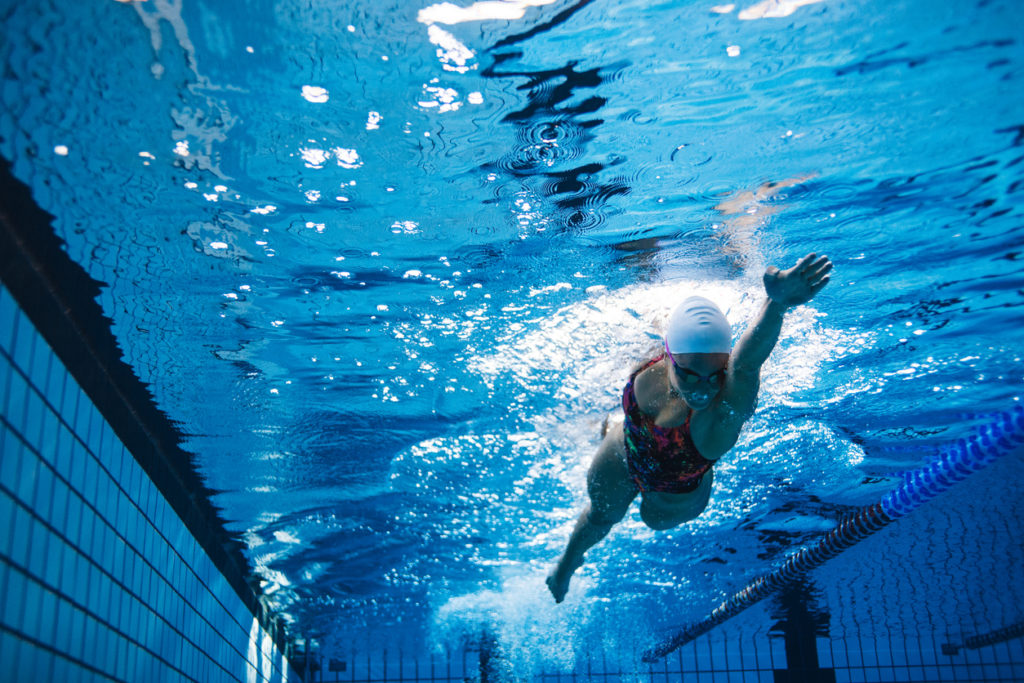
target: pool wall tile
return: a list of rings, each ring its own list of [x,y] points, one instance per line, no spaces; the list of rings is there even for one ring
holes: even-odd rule
[[[0,428],[0,587],[6,596],[0,609],[0,680],[123,681],[229,681],[271,683],[300,680],[274,643],[270,645],[271,661],[253,669],[248,663],[251,637],[262,647],[265,633],[249,610],[151,480],[16,303],[5,286],[0,286],[0,387],[4,388]]]

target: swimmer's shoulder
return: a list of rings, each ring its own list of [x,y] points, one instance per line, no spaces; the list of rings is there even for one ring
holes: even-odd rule
[[[641,411],[648,414],[656,414],[662,407],[669,388],[664,364],[656,362],[652,363],[660,354],[654,353],[646,356],[644,360],[636,364],[631,371],[631,376],[635,375],[633,386],[634,395]]]

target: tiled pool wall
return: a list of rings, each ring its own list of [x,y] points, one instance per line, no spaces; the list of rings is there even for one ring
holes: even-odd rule
[[[271,681],[299,680],[278,646],[123,443],[4,286],[0,285],[0,578],[0,681]]]
[[[822,667],[833,669],[838,683],[959,681],[973,683],[1019,683],[1024,680],[1024,643],[1019,639],[973,649],[962,649],[954,654],[943,649],[946,643],[928,636],[908,636],[901,634],[885,636],[817,640],[818,657]]]
[[[475,645],[429,654],[411,654],[398,646],[374,649],[362,647],[322,652],[314,681],[347,681],[353,683],[393,681],[413,682],[528,681],[539,683],[599,682],[604,683],[686,683],[880,683],[956,681],[966,683],[1021,683],[1024,679],[1024,644],[1018,639],[975,649],[962,649],[955,654],[944,651],[945,640],[930,635],[910,636],[895,634],[836,639],[808,633],[796,634],[777,631],[752,631],[749,624],[737,627],[724,626],[689,643],[653,664],[641,663],[635,653],[605,652],[598,646],[580,654],[573,668],[543,666],[527,675],[514,669],[517,654]],[[766,629],[770,621],[764,613],[757,618]],[[800,640],[808,649],[801,652],[795,640]]]

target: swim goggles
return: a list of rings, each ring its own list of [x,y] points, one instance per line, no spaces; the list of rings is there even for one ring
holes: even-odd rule
[[[726,373],[724,368],[716,371],[708,375],[702,375],[691,370],[678,365],[668,347],[666,339],[665,346],[665,351],[672,365],[676,376],[683,385],[689,387],[694,387],[701,383],[708,383],[714,388],[719,388],[724,381]]]

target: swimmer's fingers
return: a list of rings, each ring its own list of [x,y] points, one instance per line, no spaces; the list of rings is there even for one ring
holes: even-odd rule
[[[829,283],[830,279],[827,275],[819,281],[811,286],[812,297],[816,295]]]
[[[816,258],[816,253],[812,252],[799,260],[794,267],[793,270],[799,273],[805,272]]]
[[[833,264],[827,257],[823,257],[812,264],[805,273],[807,280],[813,284],[825,277],[833,270]]]
[[[804,257],[797,263],[796,270],[802,273],[813,271],[818,269],[830,262],[828,257],[825,255],[818,257],[816,253],[811,253]]]
[[[819,256],[812,252],[799,260],[792,268],[781,272],[772,266],[766,269],[764,280],[766,291],[770,299],[787,307],[804,304],[816,295],[828,282],[833,265],[827,256]]]

